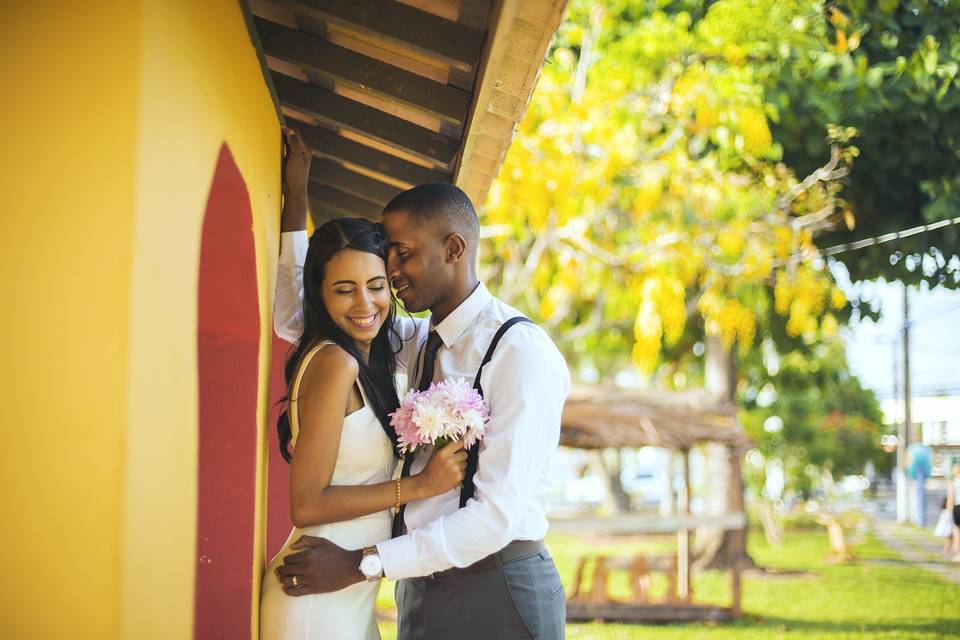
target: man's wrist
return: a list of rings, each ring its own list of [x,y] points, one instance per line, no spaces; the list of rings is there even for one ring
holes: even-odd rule
[[[359,559],[356,563],[362,581],[373,581],[380,580],[383,576],[383,567],[377,546],[369,546],[360,550],[360,555]]]
[[[353,567],[353,582],[363,582],[367,579],[360,569],[360,564],[363,558],[363,553],[362,549],[350,551],[351,557],[351,564]]]
[[[284,195],[284,209],[288,207],[293,211],[306,209],[307,198],[305,193],[300,193],[296,194]]]
[[[307,212],[307,206],[305,198],[295,196],[285,199],[281,214],[281,231],[285,232],[306,230]]]

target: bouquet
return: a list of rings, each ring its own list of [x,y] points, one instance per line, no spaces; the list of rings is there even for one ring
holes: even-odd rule
[[[399,450],[404,453],[411,452],[424,445],[431,445],[437,449],[454,440],[462,438],[465,449],[471,447],[483,437],[489,417],[489,410],[482,397],[464,378],[451,378],[431,385],[424,391],[410,390],[402,400],[397,410],[390,414],[390,423],[397,431]]]

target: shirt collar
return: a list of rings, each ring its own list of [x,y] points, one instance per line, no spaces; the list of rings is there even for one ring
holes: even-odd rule
[[[457,307],[439,323],[433,327],[441,338],[446,348],[450,348],[454,344],[481,312],[493,297],[481,281],[471,294]]]

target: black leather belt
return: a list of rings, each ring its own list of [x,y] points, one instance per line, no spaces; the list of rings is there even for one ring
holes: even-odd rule
[[[544,541],[542,539],[534,541],[516,540],[509,543],[502,549],[470,565],[461,568],[455,567],[428,575],[426,579],[436,579],[486,569],[497,567],[538,554],[546,549]]]

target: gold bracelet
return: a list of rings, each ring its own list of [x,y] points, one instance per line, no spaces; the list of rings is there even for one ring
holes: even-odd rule
[[[394,510],[396,514],[399,514],[401,504],[400,489],[401,479],[397,477],[396,482],[396,502]]]

